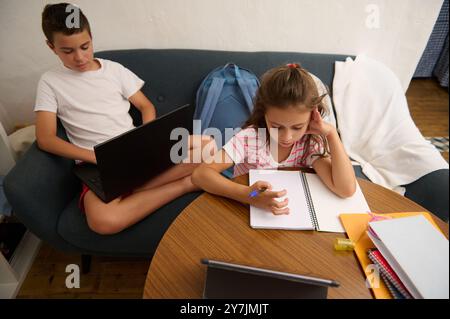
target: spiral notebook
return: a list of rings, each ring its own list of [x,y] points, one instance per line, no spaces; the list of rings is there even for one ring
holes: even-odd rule
[[[382,280],[388,289],[393,299],[406,299],[395,286],[390,280],[384,273],[380,273],[380,276]]]
[[[340,214],[362,213],[371,211],[358,184],[354,195],[346,199],[341,198],[328,189],[316,174],[306,173],[298,171],[262,170],[250,170],[249,175],[250,185],[258,181],[266,181],[271,184],[274,191],[286,189],[289,202],[288,206],[291,212],[287,215],[274,215],[270,212],[262,209],[250,206],[250,226],[254,228],[275,229],[306,230],[315,230],[319,231],[345,233],[345,231],[339,219]]]
[[[400,279],[394,271],[381,254],[378,249],[369,249],[368,254],[369,259],[379,268],[381,276],[389,290],[393,298],[398,299],[412,299],[411,295]]]

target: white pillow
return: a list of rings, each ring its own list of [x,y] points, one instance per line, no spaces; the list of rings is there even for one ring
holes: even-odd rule
[[[20,129],[8,136],[11,147],[14,155],[16,159],[20,158],[28,149],[35,140],[36,139],[35,132],[35,125],[31,125]]]

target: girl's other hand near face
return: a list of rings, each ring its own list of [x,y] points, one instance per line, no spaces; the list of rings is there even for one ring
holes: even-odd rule
[[[311,117],[308,129],[305,133],[306,134],[313,134],[318,135],[327,136],[335,130],[335,128],[330,124],[325,122],[322,118],[317,108],[313,108],[315,109],[311,112]]]

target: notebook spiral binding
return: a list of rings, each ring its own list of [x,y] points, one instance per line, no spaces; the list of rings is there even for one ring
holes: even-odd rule
[[[308,182],[306,177],[304,173],[300,172],[300,175],[302,180],[302,184],[304,191],[306,195],[306,200],[312,224],[317,231],[320,230],[315,210],[310,191]]]

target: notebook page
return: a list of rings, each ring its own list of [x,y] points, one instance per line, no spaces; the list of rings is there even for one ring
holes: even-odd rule
[[[263,170],[250,170],[249,175],[249,179],[250,185],[258,181],[266,181],[270,183],[273,191],[280,191],[286,188],[289,202],[288,206],[291,212],[287,215],[275,215],[268,211],[256,207],[250,206],[250,226],[254,228],[277,229],[285,229],[310,230],[314,229],[307,207],[305,195],[303,191],[302,184],[299,172],[293,171]],[[279,200],[284,200],[284,198]]]
[[[332,192],[321,180],[318,175],[305,173],[307,178],[314,207],[319,226],[319,231],[345,233],[345,230],[340,221],[339,216],[341,214],[361,213],[370,212],[370,209],[360,188],[358,183],[356,183],[357,188],[355,194],[351,197],[343,199]]]
[[[415,289],[412,291],[417,290],[422,298],[449,298],[449,244],[444,235],[437,230],[427,221],[423,215],[400,218],[375,222],[369,224],[379,238],[385,248],[395,261],[392,266],[395,272],[404,273],[408,278],[401,278],[405,285],[413,284]],[[402,269],[395,268],[397,265]],[[379,251],[384,255],[383,251]]]

